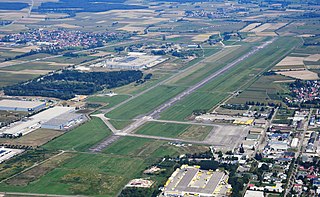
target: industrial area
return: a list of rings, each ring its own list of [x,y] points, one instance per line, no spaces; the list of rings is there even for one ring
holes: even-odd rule
[[[117,57],[109,58],[105,60],[95,64],[89,66],[89,68],[102,68],[115,69],[136,70],[146,69],[151,68],[161,63],[165,62],[168,58],[165,58],[161,56],[149,55],[145,53],[131,52],[129,52],[127,56],[121,57]]]
[[[223,172],[215,171],[199,170],[200,166],[187,166],[183,165],[175,171],[164,186],[163,192],[165,196],[169,196],[167,197],[174,196],[209,196],[207,197],[216,196],[222,196],[231,192],[231,186],[227,184],[228,179],[228,175]]]
[[[63,131],[67,131],[80,124],[87,120],[85,114],[77,113],[74,107],[51,106],[47,106],[46,102],[34,101],[30,101],[9,99],[5,99],[0,101],[0,110],[5,111],[13,111],[30,112],[26,117],[21,117],[21,120],[13,123],[7,126],[3,126],[0,130],[0,134],[1,138],[16,138],[21,137],[30,133],[40,128],[50,129]]]

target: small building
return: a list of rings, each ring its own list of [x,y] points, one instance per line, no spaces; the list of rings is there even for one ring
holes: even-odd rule
[[[154,181],[145,179],[134,179],[130,181],[125,187],[129,187],[142,188],[150,188],[154,183]]]
[[[244,196],[245,197],[264,197],[264,192],[263,191],[259,191],[247,190]]]
[[[280,141],[273,141],[269,142],[269,145],[271,149],[279,151],[280,149],[280,151],[284,151],[288,149],[288,146],[286,142]]]
[[[16,111],[31,112],[38,111],[46,107],[46,103],[44,102],[37,101],[33,101],[15,100],[5,99],[0,101],[0,110],[3,111]]]
[[[297,138],[293,138],[291,144],[292,149],[293,148],[297,148],[298,147],[299,139]]]

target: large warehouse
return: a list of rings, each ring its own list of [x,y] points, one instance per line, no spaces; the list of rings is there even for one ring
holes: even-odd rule
[[[65,130],[69,129],[78,124],[84,121],[86,117],[82,114],[80,114],[73,112],[68,112],[49,120],[41,125],[41,128],[57,130]]]
[[[120,57],[116,57],[102,61],[102,62],[93,65],[90,67],[103,67],[111,69],[118,69],[135,70],[139,70],[153,67],[167,60],[167,58],[163,58],[162,56],[148,55],[144,53],[140,53],[132,52],[127,55],[128,56]]]
[[[223,172],[219,171],[214,171],[200,170],[198,166],[192,166],[184,165],[177,169],[168,180],[163,190],[164,196],[171,197],[197,196],[204,197],[222,196],[226,195],[229,191],[230,187],[227,183],[228,175]]]
[[[19,111],[32,112],[40,110],[46,107],[46,103],[44,102],[36,101],[32,101],[14,100],[5,99],[0,101],[0,110],[5,111]]]
[[[71,107],[65,107],[55,106],[55,107],[45,110],[30,117],[26,120],[17,122],[12,124],[8,127],[4,127],[0,129],[0,135],[10,135],[14,136],[25,135],[39,128],[45,123],[51,120],[56,118],[65,116],[65,114],[75,113],[75,108]],[[67,121],[69,120],[64,120]]]

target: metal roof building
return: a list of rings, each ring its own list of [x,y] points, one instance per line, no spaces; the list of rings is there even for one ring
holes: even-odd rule
[[[73,112],[68,112],[61,115],[49,120],[41,125],[41,128],[59,130],[66,130],[76,125],[85,120],[86,117],[82,114],[78,114]]]
[[[93,65],[90,66],[93,67],[105,67],[111,69],[120,69],[137,70],[149,68],[153,67],[167,60],[169,58],[165,58],[161,56],[149,55],[148,55],[144,53],[136,53],[132,52],[127,55],[129,56],[120,57],[116,57],[108,59]]]
[[[61,115],[75,111],[75,109],[71,107],[65,107],[55,106],[57,107],[50,108],[46,110],[36,114],[30,117],[26,120],[20,121],[12,124],[8,127],[4,127],[0,129],[0,135],[5,135],[3,134],[16,136],[20,134],[24,135],[29,133],[39,128],[40,128],[41,124]]]
[[[223,172],[217,171],[213,171],[201,170],[197,167],[188,166],[184,164],[180,169],[178,168],[172,175],[168,180],[163,190],[165,196],[174,196],[178,197],[189,196],[211,197],[227,192],[222,190],[222,185],[227,186],[226,181],[227,183],[228,176]]]
[[[45,102],[36,101],[32,101],[14,100],[5,99],[0,101],[0,110],[5,111],[20,111],[31,112],[40,110],[47,106]]]

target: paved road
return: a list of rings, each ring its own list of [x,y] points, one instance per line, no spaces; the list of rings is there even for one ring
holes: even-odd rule
[[[154,119],[158,119],[161,113],[169,108],[178,102],[194,92],[203,86],[217,77],[223,74],[227,71],[234,67],[251,56],[255,54],[262,49],[274,42],[278,38],[274,38],[271,40],[266,42],[247,53],[236,60],[217,71],[198,83],[190,87],[186,90],[174,97],[170,99],[166,102],[158,107],[156,109],[145,116],[135,121],[127,127],[122,130],[123,135],[131,133],[144,124],[148,121]],[[109,137],[101,143],[96,146],[94,150],[102,150],[113,142],[109,143]],[[146,90],[139,94],[140,95],[168,81],[176,75],[171,77]],[[124,103],[128,102],[137,97],[131,97],[131,98],[108,110],[105,112],[109,112],[120,106]],[[187,70],[192,68],[188,68],[181,71],[181,72],[185,72]],[[199,64],[201,62],[201,61],[197,63]],[[120,135],[119,133],[116,134]]]
[[[295,155],[295,159],[297,160],[297,158],[301,156],[304,150],[304,142],[303,144],[305,137],[306,131],[308,130],[308,126],[310,119],[311,118],[313,109],[310,109],[310,111],[306,121],[305,122],[303,131],[300,134],[300,138],[298,146],[298,151]],[[284,197],[287,197],[292,188],[294,183],[295,183],[295,177],[298,169],[298,165],[296,164],[295,164],[290,177],[288,178],[289,182],[284,194]]]
[[[93,115],[90,116],[94,117],[97,117],[101,119],[113,133],[117,133],[121,131],[119,130],[118,130],[110,123],[108,118],[106,118],[104,114],[97,114]]]

